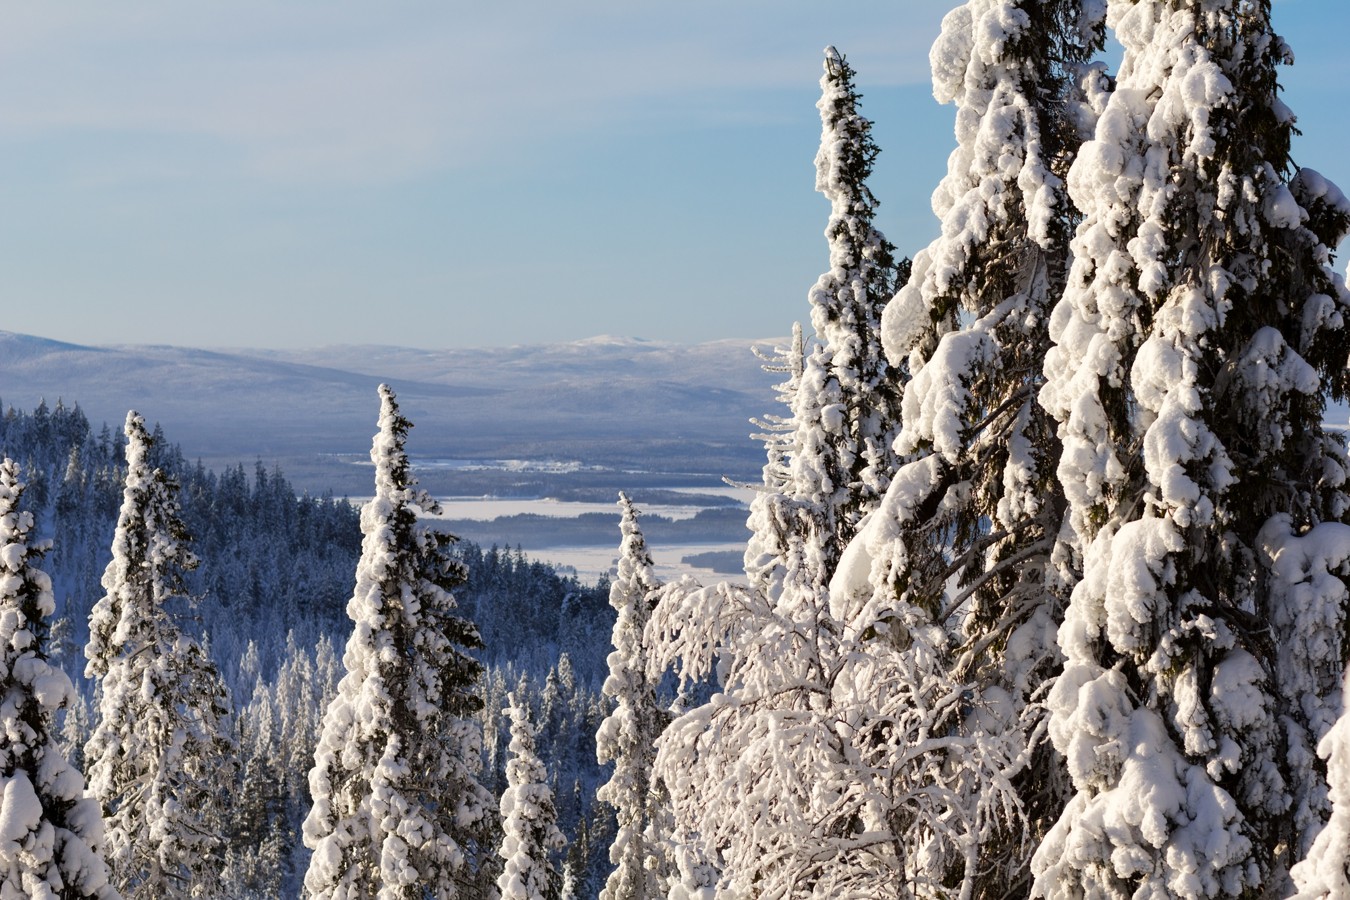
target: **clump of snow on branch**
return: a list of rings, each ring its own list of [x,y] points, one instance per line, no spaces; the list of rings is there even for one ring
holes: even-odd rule
[[[1326,763],[1332,812],[1329,820],[1316,838],[1306,856],[1294,866],[1291,873],[1298,890],[1295,900],[1333,900],[1350,896],[1350,714],[1342,713],[1337,722],[1322,739],[1317,749],[1318,754]],[[1343,688],[1342,697],[1348,692]]]

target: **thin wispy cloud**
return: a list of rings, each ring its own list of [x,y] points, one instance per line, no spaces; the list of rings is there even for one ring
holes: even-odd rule
[[[848,22],[835,40],[856,58],[876,59],[864,69],[873,84],[921,83],[927,79],[927,47],[947,0],[899,4],[857,3],[852,17],[840,5],[694,2],[663,6],[614,2],[462,4],[212,4],[144,3],[132,10],[87,4],[10,5],[0,46],[0,137],[27,142],[76,131],[217,140],[247,173],[289,179],[386,180],[492,160],[522,141],[544,141],[623,123],[657,122],[673,109],[688,118],[728,116],[726,103],[697,103],[699,95],[813,88],[823,22]],[[743,117],[757,114],[749,100],[731,106]]]

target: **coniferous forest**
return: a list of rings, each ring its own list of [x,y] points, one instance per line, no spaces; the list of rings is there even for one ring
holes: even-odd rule
[[[870,177],[878,152],[846,57],[825,50],[816,187],[829,201],[828,256],[789,344],[764,356],[783,381],[755,426],[766,460],[749,513],[744,578],[712,584],[657,578],[637,507],[618,495],[614,578],[585,585],[509,549],[476,547],[436,530],[437,502],[418,488],[407,445],[417,439],[390,386],[380,387],[369,502],[298,495],[275,469],[206,471],[133,411],[120,429],[92,427],[76,405],[8,411],[0,423],[0,722],[0,897],[585,898],[1306,898],[1350,898],[1350,718],[1343,708],[1350,573],[1350,455],[1326,408],[1350,394],[1349,294],[1333,253],[1350,227],[1350,201],[1326,179],[1290,158],[1295,115],[1279,98],[1279,74],[1293,54],[1270,27],[1271,0],[970,0],[947,15],[930,57],[935,97],[956,107],[955,147],[932,198],[941,236],[908,256],[879,231]]]

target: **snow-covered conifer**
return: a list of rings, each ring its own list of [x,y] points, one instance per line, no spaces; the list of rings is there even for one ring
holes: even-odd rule
[[[346,674],[326,712],[310,780],[313,806],[304,824],[304,843],[314,851],[305,878],[306,894],[315,898],[438,898],[477,898],[487,889],[489,847],[482,845],[492,813],[491,799],[473,774],[482,738],[472,717],[483,705],[476,688],[482,666],[464,652],[480,644],[476,627],[458,615],[450,590],[463,582],[463,567],[448,554],[451,538],[418,521],[418,512],[436,512],[436,502],[415,487],[404,445],[411,423],[399,413],[392,389],[380,385],[381,411],[371,453],[375,468],[375,496],[362,508],[363,545],[348,613],[354,625],[344,656]]]
[[[496,883],[502,900],[558,900],[563,881],[549,856],[565,846],[565,839],[557,827],[554,800],[548,784],[548,774],[537,754],[536,735],[525,698],[513,693],[508,695],[508,706],[505,710],[511,721],[510,757],[506,765],[507,786],[500,803],[504,835],[499,854],[505,863]]]
[[[698,679],[717,667],[724,692],[675,719],[663,738],[656,769],[670,788],[681,842],[678,889],[692,895],[704,890],[713,861],[723,868],[719,889],[751,894],[792,896],[831,891],[840,868],[878,885],[894,876],[842,847],[857,842],[832,814],[839,789],[851,780],[853,764],[830,703],[840,627],[830,614],[828,585],[848,540],[882,495],[895,461],[890,448],[897,425],[900,380],[883,357],[879,333],[880,308],[893,292],[896,269],[891,246],[873,225],[876,202],[865,183],[877,153],[868,121],[859,114],[853,71],[837,51],[828,48],[821,83],[822,140],[817,160],[817,188],[832,201],[829,225],[830,267],[808,294],[815,336],[810,348],[795,340],[784,367],[792,376],[778,390],[791,409],[791,417],[769,423],[764,483],[751,508],[746,566],[751,588],[725,584],[703,589],[678,582],[663,589],[651,634],[661,647],[656,670],[677,655],[682,677]]]
[[[50,580],[38,566],[45,548],[29,540],[34,524],[32,513],[19,507],[23,490],[16,462],[7,458],[0,462],[0,896],[64,900],[116,897],[102,856],[103,826],[97,802],[85,795],[83,778],[60,753],[54,726],[55,711],[76,696],[68,676],[47,658],[48,620],[55,608]]]
[[[1291,54],[1271,29],[1267,0],[1110,0],[1107,15],[1124,52],[1116,88],[1069,174],[1070,195],[1085,215],[1073,241],[1074,262],[1063,298],[1053,312],[1043,402],[1058,421],[1063,450],[1059,470],[1082,572],[1058,636],[1066,665],[1050,696],[1052,740],[1066,758],[1076,794],[1033,860],[1037,892],[1047,897],[1208,897],[1288,893],[1288,866],[1305,851],[1325,816],[1326,788],[1312,751],[1335,717],[1343,649],[1346,463],[1342,445],[1320,426],[1327,393],[1345,389],[1344,283],[1328,266],[1350,210],[1339,191],[1306,168],[1295,175],[1288,151],[1294,118],[1278,96],[1277,69]]]
[[[878,503],[896,463],[891,447],[899,421],[900,381],[885,359],[880,340],[880,311],[894,291],[897,267],[892,246],[873,224],[878,203],[866,183],[879,151],[870,133],[872,124],[857,111],[861,98],[853,83],[854,70],[832,46],[826,49],[819,103],[823,134],[816,160],[816,188],[832,202],[826,231],[831,267],[819,277],[808,296],[815,340],[803,344],[795,327],[793,347],[783,353],[790,376],[778,392],[791,411],[790,418],[770,417],[764,485],[752,508],[749,526],[753,535],[745,566],[756,587],[767,581],[768,595],[776,601],[786,570],[800,568],[793,576],[799,582],[823,586],[862,517]],[[759,574],[777,568],[779,575]]]
[[[1057,817],[1056,761],[1038,738],[1037,693],[1056,668],[1052,555],[1064,505],[1054,481],[1058,448],[1052,421],[1035,401],[1048,340],[1047,316],[1065,281],[1069,235],[1076,217],[1063,188],[1068,166],[1095,111],[1083,86],[1099,87],[1100,72],[1087,63],[1103,37],[1098,5],[1077,0],[971,0],[948,14],[930,56],[935,97],[956,104],[956,146],[932,204],[942,223],[941,236],[915,257],[910,279],[884,311],[884,342],[891,361],[909,368],[897,449],[906,459],[835,579],[832,611],[843,629],[835,703],[868,770],[888,774],[858,789],[857,809],[867,809],[868,829],[889,837],[887,865],[898,865],[920,895],[939,895],[953,884],[977,896],[1027,890],[1026,847]],[[925,735],[945,734],[945,742],[923,751]]]
[[[859,113],[861,97],[854,84],[854,70],[833,46],[826,49],[818,106],[822,122],[821,142],[816,159],[816,189],[832,203],[826,231],[831,263],[808,294],[816,347],[807,357],[792,408],[801,443],[815,439],[823,441],[818,449],[803,445],[801,458],[812,470],[795,472],[798,483],[805,475],[832,503],[821,512],[835,539],[834,560],[853,534],[861,517],[878,503],[897,461],[890,446],[899,423],[900,381],[885,357],[879,337],[881,311],[896,289],[897,265],[893,247],[873,223],[878,204],[867,183],[879,151],[871,135],[871,122]]]
[[[166,605],[184,597],[182,573],[196,565],[176,499],[176,486],[162,470],[149,465],[152,440],[141,417],[133,411],[126,416],[126,468],[123,500],[102,585],[106,593],[92,608],[85,675],[96,680],[96,726],[84,750],[90,789],[102,807],[106,831],[106,850],[114,885],[127,897],[164,898],[229,894],[219,882],[227,792],[237,766],[236,749],[230,730],[230,705],[222,679],[203,647],[179,629]]]
[[[776,386],[777,398],[786,408],[787,415],[770,413],[750,421],[762,431],[750,436],[765,443],[766,458],[762,473],[762,483],[742,485],[757,491],[751,502],[750,522],[760,523],[760,527],[752,528],[744,556],[745,570],[752,589],[765,597],[776,596],[781,592],[784,567],[786,532],[774,522],[774,508],[784,495],[791,478],[791,466],[797,432],[791,413],[805,364],[805,339],[800,322],[794,322],[790,347],[776,347],[772,355],[754,347],[754,351],[764,362],[763,368],[766,372],[787,374],[787,378]]]
[[[609,855],[614,868],[599,896],[604,900],[654,900],[665,895],[669,864],[662,833],[665,814],[662,785],[653,776],[655,744],[670,716],[657,704],[656,689],[649,676],[645,633],[653,593],[659,586],[633,504],[625,493],[619,495],[621,539],[617,573],[610,590],[610,603],[617,613],[603,694],[614,702],[613,709],[601,724],[595,739],[599,763],[615,763],[610,779],[597,790],[596,798],[615,808],[618,829]]]

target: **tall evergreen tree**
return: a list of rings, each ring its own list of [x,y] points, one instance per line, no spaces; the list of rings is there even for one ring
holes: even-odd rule
[[[825,550],[824,568],[830,571],[861,519],[881,499],[897,461],[891,445],[899,424],[901,381],[887,361],[879,339],[880,314],[897,287],[898,266],[893,247],[874,224],[878,203],[867,184],[880,151],[871,135],[871,122],[860,114],[861,95],[854,84],[855,71],[835,48],[827,47],[821,82],[822,95],[817,104],[822,122],[821,144],[816,157],[816,189],[832,203],[826,230],[830,264],[809,293],[811,320],[815,333],[815,348],[807,357],[792,409],[801,448],[795,460],[793,492],[804,499],[828,499],[814,511],[814,529],[823,533],[817,539]]]
[[[371,453],[375,468],[375,496],[362,508],[363,541],[354,594],[347,607],[354,626],[343,657],[347,672],[325,714],[310,783],[314,806],[304,824],[304,842],[314,851],[305,880],[306,894],[316,898],[436,898],[440,900],[487,897],[491,882],[484,838],[491,820],[491,798],[473,775],[482,737],[472,717],[483,705],[476,689],[482,666],[464,652],[481,645],[475,626],[458,615],[450,590],[464,582],[462,566],[448,555],[452,538],[418,522],[418,514],[439,511],[433,499],[415,487],[404,446],[411,423],[400,414],[391,388],[380,385],[381,411]]]
[[[597,790],[596,798],[615,809],[618,828],[609,856],[614,868],[600,894],[601,900],[653,900],[665,896],[669,867],[663,826],[667,814],[663,786],[653,773],[656,742],[670,716],[658,705],[655,684],[649,679],[645,632],[652,594],[659,586],[633,504],[625,493],[619,494],[621,538],[617,575],[611,585],[610,602],[617,614],[607,676],[602,691],[615,705],[600,727],[595,741],[600,764],[613,762],[614,768],[609,780]]]
[[[880,308],[893,293],[897,271],[892,248],[873,223],[877,203],[866,183],[878,151],[859,106],[852,68],[834,48],[826,49],[819,105],[822,127],[816,186],[832,202],[829,224],[830,267],[808,294],[815,337],[809,349],[796,340],[783,367],[792,374],[779,393],[790,405],[791,419],[770,422],[764,483],[750,510],[752,538],[745,559],[751,589],[725,584],[697,591],[679,583],[666,587],[653,633],[665,643],[659,665],[678,653],[682,676],[697,678],[712,671],[715,656],[724,693],[678,718],[664,736],[657,767],[671,788],[681,841],[698,842],[678,850],[681,890],[694,893],[706,887],[709,866],[721,861],[720,889],[791,897],[894,880],[850,845],[856,845],[845,816],[836,817],[838,799],[855,769],[830,700],[841,630],[829,607],[829,584],[845,546],[883,494],[895,461],[890,447],[896,430],[901,379],[883,357],[879,333]]]
[[[511,721],[510,758],[506,765],[507,785],[500,803],[504,833],[499,855],[504,860],[503,871],[496,881],[502,900],[559,900],[563,880],[549,857],[563,848],[565,839],[557,827],[553,796],[548,784],[548,774],[537,753],[536,734],[525,698],[514,693],[508,696],[507,713]]]
[[[5,458],[0,464],[0,896],[69,900],[116,898],[102,855],[103,827],[97,802],[85,795],[83,776],[66,761],[59,748],[53,719],[58,708],[74,699],[74,689],[66,674],[47,657],[48,621],[55,608],[50,579],[38,566],[46,549],[29,539],[35,523],[31,512],[21,508],[23,488],[15,461]]]
[[[141,417],[133,411],[126,416],[126,470],[122,504],[112,545],[112,557],[103,576],[104,595],[92,609],[85,676],[96,679],[97,723],[84,751],[91,791],[102,806],[113,882],[126,897],[164,898],[229,894],[218,878],[222,863],[226,796],[238,760],[229,721],[230,706],[224,685],[206,650],[179,628],[166,605],[184,597],[182,573],[196,565],[176,499],[177,485],[159,468],[151,468],[152,439]]]
[[[808,347],[796,334],[782,366],[791,376],[778,390],[791,413],[789,418],[770,417],[766,446],[770,454],[762,490],[753,503],[749,525],[753,538],[746,560],[746,571],[774,604],[782,596],[803,591],[821,593],[860,520],[882,497],[896,460],[891,448],[899,423],[900,382],[884,357],[879,336],[881,309],[894,292],[897,270],[893,247],[873,224],[878,204],[867,184],[879,151],[871,135],[871,122],[858,112],[861,97],[854,84],[854,70],[834,47],[826,48],[819,103],[823,134],[816,160],[816,188],[832,202],[826,231],[831,263],[808,294],[814,339]]]
[[[1336,189],[1310,170],[1295,172],[1288,152],[1294,118],[1278,97],[1277,69],[1291,54],[1271,29],[1269,0],[1111,0],[1107,20],[1125,49],[1117,85],[1070,173],[1069,192],[1086,216],[1073,241],[1074,261],[1064,296],[1052,315],[1043,403],[1057,419],[1064,450],[1059,468],[1083,570],[1059,633],[1066,666],[1050,697],[1052,739],[1066,758],[1076,794],[1034,860],[1038,891],[1046,897],[1203,897],[1288,894],[1288,867],[1308,846],[1326,814],[1326,784],[1312,749],[1329,728],[1339,702],[1345,586],[1346,461],[1342,442],[1320,425],[1327,395],[1343,396],[1345,385],[1345,284],[1330,268],[1330,250],[1345,233],[1350,207]]]
[[[949,13],[930,55],[935,97],[956,104],[956,145],[934,199],[942,234],[915,257],[910,280],[886,308],[884,335],[888,356],[910,370],[896,450],[906,458],[835,581],[834,610],[844,629],[834,702],[854,731],[855,750],[869,771],[883,773],[852,792],[889,865],[897,866],[919,895],[1004,896],[1028,891],[1027,848],[1050,826],[1062,801],[1058,763],[1046,743],[1038,696],[1059,665],[1054,638],[1059,573],[1052,562],[1064,504],[1054,478],[1059,448],[1052,421],[1036,402],[1051,306],[1064,286],[1074,215],[1063,180],[1094,111],[1088,92],[1100,92],[1102,73],[1088,62],[1103,40],[1097,5],[1076,0],[971,0]]]

